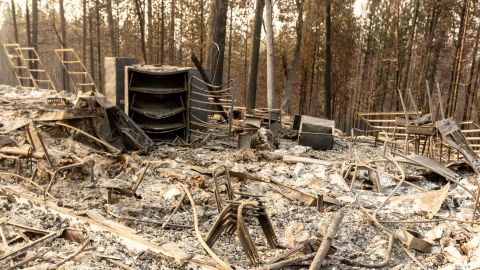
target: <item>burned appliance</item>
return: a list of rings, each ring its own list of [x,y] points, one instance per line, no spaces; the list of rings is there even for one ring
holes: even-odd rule
[[[316,150],[328,150],[333,148],[333,134],[335,122],[331,120],[324,119],[312,117],[310,116],[302,115],[300,120],[298,142],[300,145],[309,146]]]

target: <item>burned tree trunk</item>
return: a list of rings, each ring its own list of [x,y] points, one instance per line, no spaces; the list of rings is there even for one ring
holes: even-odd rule
[[[172,0],[171,2],[170,17],[170,29],[169,33],[170,37],[169,44],[169,51],[170,63],[171,65],[175,65],[175,21],[174,23],[175,17],[175,0]]]
[[[415,41],[417,21],[419,12],[420,0],[416,0],[414,16],[412,26],[410,39],[407,50],[407,56],[406,69],[404,77],[402,89],[406,89],[407,88],[411,70],[411,65],[414,52],[413,51],[413,46]],[[417,92],[417,97],[421,96],[420,93],[420,89],[417,89],[416,94]]]
[[[292,59],[293,63],[289,69],[287,67],[286,58],[284,63],[286,80],[285,86],[282,97],[282,104],[281,108],[282,112],[287,113],[290,105],[293,93],[293,87],[299,63],[300,63],[300,53],[302,37],[303,25],[303,0],[296,0],[297,12],[298,12],[296,26],[296,40],[295,47]]]
[[[265,7],[266,13],[265,11],[266,21],[265,21],[267,44],[267,105],[268,109],[274,109],[274,91],[275,93],[274,86],[274,55],[273,32],[273,27],[272,23],[273,17],[272,13],[273,9],[271,0],[265,0]]]
[[[177,48],[178,46],[177,55],[177,60],[176,64],[180,66],[182,66],[183,50],[183,44],[184,28],[185,27],[184,24],[183,11],[184,7],[183,6],[183,2],[180,2],[179,7],[179,9],[177,13],[177,17],[178,17],[180,22],[179,29],[180,30],[179,37],[177,40]]]
[[[165,35],[165,4],[164,0],[162,0],[161,5],[161,19],[160,28],[161,26],[160,33],[160,64],[163,65],[164,63],[165,41],[164,43]]]
[[[38,0],[32,0],[32,9],[31,13],[32,18],[31,33],[31,42],[33,47],[37,50],[38,48]]]
[[[102,63],[101,42],[101,30],[100,26],[101,22],[100,17],[100,5],[99,0],[95,0],[96,20],[96,24],[97,44],[97,59],[98,79],[98,88],[99,86],[101,90],[103,85],[102,81],[103,79],[102,72]]]
[[[32,46],[31,35],[31,28],[30,15],[29,6],[29,2],[30,1],[26,0],[25,5],[26,3],[26,13],[25,17],[26,21],[26,25],[27,43],[28,47],[30,47]]]
[[[91,12],[91,9],[89,9],[89,14],[88,18],[89,26],[89,46],[90,68],[90,72],[92,75],[93,80],[95,80],[96,74],[95,70],[94,51],[94,45],[93,26],[93,17]]]
[[[428,23],[428,30],[425,36],[425,46],[423,49],[422,56],[420,64],[420,73],[417,80],[416,84],[416,88],[420,89],[422,85],[425,81],[425,79],[428,80],[430,89],[433,89],[434,85],[434,81],[433,74],[429,78],[427,75],[427,70],[434,37],[436,28],[440,15],[440,9],[435,2],[431,10],[431,15],[429,15],[430,19]],[[426,108],[427,104],[428,103],[424,102],[420,104],[422,108]]]
[[[32,36],[31,39],[32,45],[38,52],[38,0],[32,0],[32,33],[31,31]],[[36,70],[38,66],[37,62],[33,62],[32,64],[31,62],[31,68]],[[36,78],[38,77],[36,72],[31,75]],[[33,55],[30,55],[30,58],[33,58]]]
[[[469,120],[471,117],[471,113],[473,109],[475,100],[475,95],[476,95],[474,91],[472,93],[473,87],[475,84],[474,79],[476,78],[475,74],[475,70],[476,66],[478,49],[480,36],[480,30],[477,29],[477,32],[475,38],[475,43],[472,56],[472,61],[470,69],[469,80],[467,87],[466,93],[465,110],[463,111],[463,115],[462,120],[465,121]]]
[[[227,113],[224,109],[222,105],[220,105],[221,101],[218,97],[215,96],[215,92],[216,90],[210,86],[212,84],[205,71],[202,66],[201,62],[199,60],[196,56],[197,55],[192,54],[191,59],[194,64],[199,72],[203,81],[207,84],[207,89],[212,92],[214,101],[214,102],[219,103],[216,105],[216,109],[221,112],[222,117],[226,120],[229,118]]]
[[[250,55],[250,64],[249,71],[248,84],[246,94],[247,102],[247,108],[251,109],[255,108],[256,99],[257,77],[258,72],[259,52],[260,43],[261,37],[262,17],[264,5],[264,0],[257,0],[256,3],[255,17],[254,22],[254,26],[252,38],[252,45]]]
[[[326,32],[325,37],[325,72],[324,76],[325,82],[324,81],[325,86],[324,99],[325,104],[324,107],[324,115],[326,119],[331,119],[332,113],[331,109],[332,99],[332,66],[331,43],[331,0],[326,0],[326,6],[325,29]]]
[[[84,64],[86,64],[87,46],[87,38],[88,40],[87,33],[87,0],[83,0],[82,3],[82,13],[83,11],[82,18],[82,60]]]
[[[230,7],[229,28],[229,35],[228,54],[228,61],[227,76],[227,80],[230,80],[231,65],[232,55],[232,41],[233,23],[233,3]]]
[[[223,81],[223,68],[225,44],[226,30],[226,25],[228,6],[228,0],[213,0],[210,7],[209,24],[209,31],[206,55],[205,59],[207,68],[210,73],[210,79],[214,85],[221,85]]]
[[[15,1],[13,0],[11,0],[11,4],[12,18],[13,23],[14,37],[15,43],[19,43],[18,29],[16,15],[15,5]]]
[[[154,56],[153,51],[153,46],[154,42],[153,37],[154,37],[153,24],[153,15],[152,4],[152,0],[147,0],[147,23],[148,37],[147,42],[148,40],[148,50],[147,52],[149,56],[149,59],[153,59]]]
[[[455,61],[454,61],[451,75],[449,91],[448,97],[449,99],[447,110],[447,115],[450,116],[455,114],[458,94],[458,86],[460,78],[462,66],[463,53],[464,45],[465,38],[468,21],[469,8],[470,0],[465,0],[462,10],[460,26],[458,34],[455,55]]]
[[[142,55],[143,60],[146,65],[148,63],[147,59],[147,55],[145,39],[145,22],[144,9],[142,5],[143,4],[141,0],[134,0],[135,8],[139,24],[140,30],[140,39]]]
[[[112,1],[107,1],[107,15],[109,30],[110,47],[112,55],[116,57],[117,55],[118,57],[118,49],[115,37],[115,26],[112,9]]]
[[[60,18],[61,26],[62,44],[62,48],[68,48],[67,29],[67,25],[65,17],[64,0],[59,0],[59,4]],[[65,69],[62,69],[62,74],[63,88],[64,90],[69,91],[69,84],[70,86],[68,75]],[[68,60],[64,55],[64,61]]]
[[[203,50],[205,45],[204,42],[204,35],[205,37],[204,30],[204,0],[199,0],[200,11],[199,22],[199,27],[200,45],[200,62],[204,63],[203,62],[204,52]]]

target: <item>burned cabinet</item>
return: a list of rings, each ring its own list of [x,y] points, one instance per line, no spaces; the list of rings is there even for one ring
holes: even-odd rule
[[[188,123],[187,104],[189,87],[188,86],[188,75],[190,69],[186,68],[169,67],[137,66],[130,66],[125,68],[125,111],[142,130],[154,141],[171,141],[178,137],[186,141]]]
[[[335,122],[331,120],[318,118],[302,115],[299,126],[299,131],[298,142],[300,145],[309,146],[316,150],[328,150],[333,148],[333,143],[334,141],[333,134]]]

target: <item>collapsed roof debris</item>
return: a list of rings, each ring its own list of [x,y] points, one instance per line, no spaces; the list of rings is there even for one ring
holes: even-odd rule
[[[328,152],[319,152],[281,138],[278,149],[262,151],[224,149],[218,153],[218,147],[192,148],[171,145],[153,146],[147,155],[140,156],[134,152],[124,152],[97,136],[91,120],[102,115],[102,107],[61,109],[35,99],[22,89],[2,86],[1,91],[15,97],[2,102],[2,153],[10,158],[2,158],[2,231],[2,264],[11,267],[74,265],[97,267],[141,268],[140,265],[169,265],[173,268],[182,268],[188,265],[223,268],[252,268],[254,262],[267,270],[296,266],[317,268],[321,263],[336,267],[387,267],[394,265],[434,267],[463,264],[475,265],[479,262],[475,254],[475,233],[464,234],[461,228],[475,228],[479,222],[471,220],[476,192],[468,173],[455,172],[429,157],[410,155],[383,156],[383,146],[376,147],[360,136],[352,143],[349,138],[335,137],[335,140],[351,146],[350,150],[339,146]],[[82,239],[62,248],[57,245],[66,230],[79,231]],[[413,178],[432,169],[438,178]],[[251,215],[268,217],[269,222],[252,222]],[[216,183],[219,165],[226,179]],[[220,237],[222,230],[231,233],[236,232],[234,238]],[[284,129],[292,122],[284,116]],[[220,208],[215,207],[215,201],[226,203]],[[260,234],[268,227],[267,239]],[[441,176],[452,183],[445,186]],[[198,246],[200,236],[206,247]],[[187,189],[191,194],[193,202],[187,198]],[[77,124],[77,128],[63,128],[72,126],[66,123]],[[364,220],[373,220],[375,228]],[[26,207],[26,203],[34,203],[35,207]],[[157,254],[153,258],[141,254]],[[194,208],[196,215],[196,223],[192,216]],[[415,260],[404,260],[414,255]],[[23,129],[16,122],[23,123]]]

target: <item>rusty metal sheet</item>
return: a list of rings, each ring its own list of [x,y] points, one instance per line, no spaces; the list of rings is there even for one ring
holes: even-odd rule
[[[433,243],[426,239],[419,233],[415,231],[404,229],[399,230],[399,235],[403,237],[403,241],[405,245],[409,248],[410,248],[423,252],[429,252],[434,243]]]
[[[410,155],[405,157],[399,156],[395,156],[395,160],[399,162],[424,167],[431,170],[436,173],[449,179],[453,180],[458,178],[458,176],[455,172],[436,160],[424,155]]]

